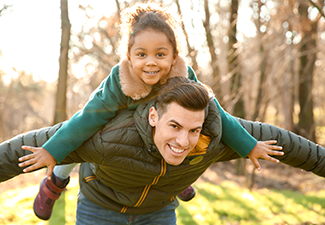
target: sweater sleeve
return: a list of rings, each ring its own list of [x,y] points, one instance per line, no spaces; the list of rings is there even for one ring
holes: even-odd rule
[[[256,145],[257,141],[253,136],[248,133],[234,117],[225,111],[223,109],[218,102],[216,98],[213,99],[220,113],[221,118],[222,122],[222,136],[221,140],[228,146],[235,151],[242,157],[246,157]],[[192,68],[188,65],[188,71],[189,79],[193,80],[199,83],[195,74]]]
[[[42,146],[44,148],[60,163],[68,154],[76,149],[83,144],[83,142],[90,138],[94,134],[105,124],[112,118],[113,118],[118,110],[125,106],[126,98],[121,89],[119,82],[119,66],[117,66],[112,69],[111,73],[92,94],[83,109],[79,111],[75,114]]]

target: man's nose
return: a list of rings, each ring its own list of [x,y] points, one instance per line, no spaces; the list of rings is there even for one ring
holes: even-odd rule
[[[179,147],[188,147],[189,143],[189,137],[188,132],[184,132],[186,131],[182,132],[178,135],[176,141],[177,139],[177,143],[181,146]]]

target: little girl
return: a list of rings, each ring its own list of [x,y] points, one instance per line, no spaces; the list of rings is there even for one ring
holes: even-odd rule
[[[87,104],[59,129],[53,137],[40,148],[24,146],[23,149],[31,151],[35,153],[22,158],[19,161],[30,160],[19,165],[21,166],[32,165],[24,170],[24,173],[44,166],[48,167],[47,177],[52,182],[42,182],[40,190],[34,202],[34,212],[40,218],[46,220],[50,218],[54,203],[69,181],[69,175],[75,165],[58,166],[53,170],[56,163],[60,163],[68,154],[78,148],[84,141],[88,139],[113,117],[119,109],[135,109],[141,102],[146,101],[154,96],[154,92],[170,77],[179,76],[187,77],[197,82],[197,78],[192,68],[185,63],[184,59],[180,57],[177,37],[175,31],[177,20],[168,13],[166,9],[154,3],[139,3],[121,12],[121,37],[120,48],[123,59],[114,67],[109,75],[92,94]],[[270,152],[263,143],[258,142],[230,115],[223,110],[215,98],[215,103],[219,109],[222,120],[222,141],[243,157],[249,156],[255,165],[259,169],[257,158],[264,158],[271,161],[276,162],[277,160],[269,156]],[[178,196],[186,200],[191,199],[195,193],[194,188],[190,187]]]

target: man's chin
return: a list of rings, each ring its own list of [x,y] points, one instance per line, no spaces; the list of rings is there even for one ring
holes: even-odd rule
[[[181,164],[184,160],[184,159],[180,161],[181,160],[174,161],[176,160],[166,160],[165,158],[166,163],[168,163],[170,165],[177,166]]]

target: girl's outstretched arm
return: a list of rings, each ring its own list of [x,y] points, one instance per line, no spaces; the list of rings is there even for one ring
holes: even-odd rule
[[[54,168],[57,162],[53,156],[47,151],[42,147],[41,147],[22,146],[22,149],[27,150],[33,152],[33,154],[29,154],[18,159],[22,163],[19,163],[19,167],[22,167],[29,166],[22,171],[24,172],[29,172],[43,167],[46,166],[48,167],[47,174],[47,178],[50,180]]]
[[[284,155],[284,152],[280,151],[282,148],[283,147],[279,146],[274,145],[278,142],[275,140],[271,140],[267,141],[258,141],[256,145],[253,149],[248,155],[248,156],[255,166],[258,171],[260,171],[261,167],[257,159],[262,158],[269,161],[276,163],[280,162],[279,161],[279,160],[272,157],[269,155],[276,155],[280,156]],[[278,151],[273,151],[276,150]]]

